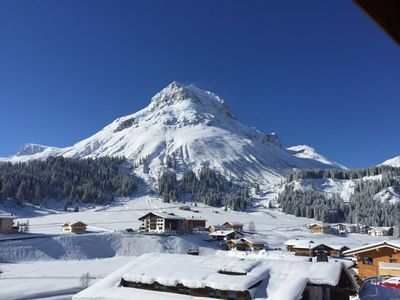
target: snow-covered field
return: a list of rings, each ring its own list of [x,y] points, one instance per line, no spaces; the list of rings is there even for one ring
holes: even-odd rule
[[[30,207],[17,211],[9,210],[17,216],[21,222],[29,221],[31,234],[14,235],[17,238],[41,235],[41,237],[17,240],[3,240],[10,235],[0,235],[0,268],[2,272],[0,282],[0,299],[43,299],[47,297],[54,299],[69,298],[80,289],[80,276],[88,271],[93,282],[128,262],[135,256],[150,252],[185,253],[188,248],[199,247],[201,255],[229,255],[218,250],[215,244],[206,241],[207,233],[178,236],[151,236],[134,233],[124,233],[122,229],[131,228],[136,230],[139,226],[138,218],[150,210],[158,210],[170,212],[187,217],[202,217],[207,219],[207,224],[221,224],[227,221],[239,221],[245,224],[245,229],[252,220],[255,224],[256,230],[255,237],[265,240],[270,249],[283,248],[283,243],[290,238],[304,238],[320,242],[345,245],[355,247],[370,242],[375,242],[385,238],[356,234],[343,235],[315,234],[308,232],[306,225],[313,220],[286,215],[278,211],[259,208],[244,212],[226,211],[222,208],[211,207],[201,204],[194,208],[200,212],[180,210],[181,203],[163,203],[158,197],[148,195],[129,199],[121,199],[113,205],[83,209],[79,212],[63,212]],[[61,223],[74,220],[80,220],[88,224],[92,233],[78,235],[61,233]],[[261,258],[303,259],[281,250],[271,250],[257,254]]]

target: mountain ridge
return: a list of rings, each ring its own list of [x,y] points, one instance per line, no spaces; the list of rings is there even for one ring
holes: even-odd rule
[[[58,148],[39,145],[24,148],[25,150],[7,160],[13,162],[24,161],[32,159],[43,159],[49,156],[61,155],[66,157],[91,158],[106,156],[124,156],[135,165],[137,174],[154,181],[167,166],[167,159],[172,156],[177,173],[189,168],[197,171],[204,162],[227,178],[243,179],[256,182],[263,186],[271,186],[281,181],[283,177],[296,169],[311,168],[336,168],[341,166],[328,160],[315,159],[311,156],[297,157],[292,151],[284,148],[276,134],[265,134],[238,121],[223,99],[209,91],[205,91],[193,85],[186,86],[174,81],[151,98],[149,105],[135,113],[118,118],[93,135],[69,147]]]

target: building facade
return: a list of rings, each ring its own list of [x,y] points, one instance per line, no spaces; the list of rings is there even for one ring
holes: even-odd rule
[[[361,247],[348,250],[342,253],[347,256],[354,256],[357,260],[358,274],[361,280],[369,277],[382,276],[399,276],[400,270],[400,240],[394,241],[387,241],[368,245]]]
[[[153,234],[178,234],[185,233],[189,232],[185,218],[174,215],[171,215],[163,213],[154,212],[150,212],[140,218],[139,217],[140,224],[139,231],[146,233]]]
[[[78,222],[70,223],[64,223],[62,226],[62,232],[69,233],[82,233],[86,232],[87,226],[88,225],[80,221],[76,221]]]
[[[14,223],[15,217],[10,215],[1,215],[0,218],[0,233],[5,233],[7,234],[12,233],[16,233],[19,231],[19,227],[18,226],[14,226]]]

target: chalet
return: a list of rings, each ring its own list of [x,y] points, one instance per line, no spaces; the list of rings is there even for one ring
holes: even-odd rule
[[[226,223],[222,224],[223,227],[232,229],[236,231],[243,231],[243,228],[244,224],[239,222],[224,222]]]
[[[68,223],[66,223],[62,224],[62,232],[69,233],[82,233],[86,232],[87,226],[88,225],[80,221],[76,221],[78,222]]]
[[[310,243],[312,247],[314,245],[314,241],[310,240],[304,240],[294,239],[290,239],[285,242],[284,241],[284,246],[286,246],[286,250],[290,252],[293,252],[293,248],[298,245],[301,244],[301,245],[306,244],[308,250]]]
[[[250,299],[280,299],[289,300],[293,299],[312,300],[331,299],[340,300],[349,299],[349,295],[355,295],[358,290],[355,282],[341,262],[326,262],[322,263],[290,260],[264,259],[259,260],[235,257],[219,256],[197,256],[177,254],[148,253],[135,258],[123,267],[84,290],[73,296],[73,300],[88,300],[101,299],[105,300],[118,299],[142,299],[187,300],[199,297],[204,298],[245,300]]]
[[[264,241],[259,240],[252,238],[244,237],[240,239],[232,239],[227,241],[227,246],[229,250],[248,251],[255,251],[265,249],[266,245]]]
[[[218,230],[226,230],[226,227],[225,227],[221,225],[211,225],[208,227],[208,231],[211,233],[214,232]]]
[[[343,252],[349,249],[347,246],[341,245],[333,245],[329,244],[317,243],[311,240],[300,240],[290,239],[284,243],[288,251],[293,253],[298,256],[315,256],[319,253],[323,252],[332,257],[341,257]]]
[[[393,227],[370,227],[368,231],[368,234],[372,236],[392,236],[393,234]]]
[[[13,233],[17,233],[19,230],[19,226],[14,225],[14,223],[15,217],[11,215],[0,215],[0,233],[7,233],[5,234]]]
[[[247,246],[245,242],[241,239],[232,239],[227,241],[227,246],[229,250],[233,250],[244,251],[247,249]]]
[[[139,218],[140,224],[139,231],[151,234],[169,234],[184,233],[188,232],[188,230],[185,218],[178,216],[174,214],[170,214],[158,212],[150,212]]]
[[[262,240],[257,239],[248,237],[243,237],[242,240],[246,245],[247,246],[246,248],[252,251],[255,251],[265,249],[266,245],[264,241]]]
[[[209,235],[212,241],[213,240],[218,241],[223,241],[221,240],[227,241],[233,239],[237,239],[243,237],[243,234],[242,234],[231,229],[227,229],[223,230],[218,230],[211,233]]]
[[[329,253],[331,257],[341,257],[343,256],[343,252],[350,249],[350,248],[344,245],[338,245],[330,244],[328,245],[331,249]]]
[[[322,224],[312,223],[311,225],[310,223],[308,227],[311,233],[328,233],[329,231],[329,226]]]
[[[186,224],[188,231],[193,232],[191,231],[205,230],[206,228],[206,220],[201,218],[197,218],[192,216],[192,218],[187,218],[186,220]]]
[[[357,260],[358,274],[361,280],[369,277],[380,276],[399,276],[400,264],[400,240],[390,240],[377,243],[371,244],[356,248],[347,250],[342,253],[346,256],[354,256]]]

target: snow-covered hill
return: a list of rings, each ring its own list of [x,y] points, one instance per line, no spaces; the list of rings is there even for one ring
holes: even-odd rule
[[[398,157],[395,157],[391,159],[389,159],[385,161],[381,164],[379,165],[387,165],[389,166],[396,167],[400,168],[400,156],[396,156]]]
[[[310,168],[334,168],[343,167],[317,154],[311,147],[303,146],[292,147],[288,150],[283,148],[276,134],[264,134],[238,121],[223,100],[212,92],[202,90],[192,85],[186,86],[176,82],[172,82],[152,98],[149,105],[136,113],[117,119],[92,136],[69,147],[58,148],[27,144],[14,156],[10,157],[8,161],[14,162],[45,158],[52,155],[62,155],[66,157],[77,157],[81,158],[107,156],[125,156],[137,166],[135,173],[147,179],[156,179],[169,160],[173,162],[178,173],[187,168],[199,169],[202,163],[207,163],[211,167],[227,177],[242,178],[254,182],[258,182],[260,186],[269,187],[277,183],[286,175],[295,169]]]

